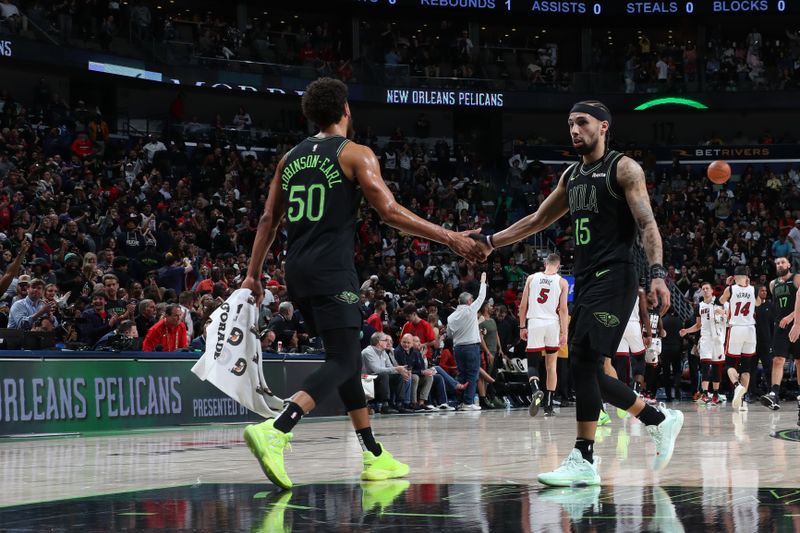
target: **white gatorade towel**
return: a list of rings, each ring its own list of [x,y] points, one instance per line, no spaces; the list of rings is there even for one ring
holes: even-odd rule
[[[275,396],[268,387],[263,374],[261,346],[257,328],[258,309],[249,289],[238,289],[211,314],[211,323],[207,329],[206,350],[192,370],[200,379],[209,381],[231,398],[250,410],[267,418],[275,418],[283,408],[283,400]]]

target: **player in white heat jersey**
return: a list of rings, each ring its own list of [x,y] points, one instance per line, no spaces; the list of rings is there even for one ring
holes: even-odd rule
[[[729,301],[729,329],[726,350],[726,360],[727,374],[734,387],[734,393],[731,405],[735,410],[746,410],[747,406],[742,401],[749,383],[749,371],[751,364],[750,358],[755,354],[756,347],[755,314],[755,307],[761,303],[756,294],[755,287],[750,285],[746,266],[737,266],[733,276],[728,277],[726,282],[728,286],[720,298],[720,303],[724,304]]]
[[[693,332],[701,331],[698,346],[702,375],[701,386],[703,394],[699,402],[716,404],[720,404],[719,391],[721,376],[721,367],[725,362],[724,340],[726,331],[727,319],[723,306],[717,305],[713,292],[713,288],[710,283],[704,282],[701,287],[703,294],[703,299],[698,305],[695,324],[691,327],[678,331],[681,337]],[[709,392],[709,381],[713,387],[713,397]]]
[[[642,324],[648,324],[648,308],[646,292],[640,287],[638,291],[639,296],[633,307],[628,323],[619,346],[616,351],[613,364],[617,374],[617,378],[631,386],[631,368],[637,371],[638,375],[634,374],[641,381],[643,380],[644,354],[651,341],[651,332],[649,327],[643,328]],[[631,354],[635,358],[632,362],[630,358]]]
[[[528,374],[532,392],[532,399],[528,414],[535,417],[544,396],[544,408],[546,416],[553,416],[553,398],[557,383],[556,367],[558,349],[567,343],[567,308],[568,284],[558,273],[560,266],[560,255],[553,253],[546,258],[545,271],[528,276],[522,296],[519,312],[520,326],[520,337],[527,342],[526,352],[528,360]],[[539,367],[542,351],[546,354],[545,358],[547,375],[546,396],[539,387]]]

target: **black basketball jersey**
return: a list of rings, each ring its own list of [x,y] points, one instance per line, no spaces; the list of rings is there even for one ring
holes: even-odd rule
[[[786,281],[777,278],[774,280],[772,292],[775,300],[775,321],[778,322],[785,317],[794,311],[797,289],[794,284],[794,277],[793,275]]]
[[[657,309],[648,309],[649,324],[651,329],[651,333],[653,338],[658,338],[660,333],[658,326],[661,317]]]
[[[348,140],[340,136],[322,138],[310,137],[296,145],[287,155],[280,178],[286,207],[288,253],[286,261],[287,288],[293,297],[325,296],[346,293],[347,298],[357,298],[359,286],[354,262],[355,244],[355,226],[360,193],[355,183],[346,177],[338,161],[338,157]]]
[[[631,253],[636,233],[636,226],[622,189],[617,182],[616,173],[617,165],[623,154],[615,151],[609,151],[599,160],[589,165],[585,165],[581,162],[573,164],[568,170],[565,175],[571,220],[574,232],[575,253],[574,258],[574,270],[576,275],[583,274],[591,270],[596,271],[611,263],[631,263]]]

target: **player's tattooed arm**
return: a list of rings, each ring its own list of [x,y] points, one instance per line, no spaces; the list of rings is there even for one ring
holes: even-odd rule
[[[617,181],[624,191],[627,202],[640,232],[642,243],[650,265],[662,264],[663,257],[662,240],[652,209],[648,192],[646,186],[644,173],[641,167],[632,158],[624,157],[620,161],[617,168]]]
[[[782,319],[779,324],[780,328],[784,328],[788,325],[794,323],[793,328],[797,334],[797,328],[800,328],[800,307],[800,298],[795,298],[795,305],[792,313],[791,313]],[[797,287],[798,278],[800,275],[796,274],[794,277],[794,281]],[[774,280],[770,283],[774,285]]]
[[[793,313],[791,313],[780,322],[780,327],[785,328],[789,323],[793,323],[789,333],[789,338],[791,342],[796,342],[800,336],[800,298],[796,298]],[[786,321],[786,325],[784,325],[784,320]],[[795,280],[797,280],[797,276],[795,276]]]
[[[662,240],[652,210],[646,186],[644,172],[636,162],[627,157],[622,157],[617,168],[617,180],[623,190],[628,204],[640,232],[642,241],[651,270],[651,287],[650,294],[660,302],[659,314],[664,315],[670,305],[670,292],[665,282],[664,277]]]

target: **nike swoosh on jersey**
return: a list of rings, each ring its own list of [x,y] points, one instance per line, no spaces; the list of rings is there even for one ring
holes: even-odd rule
[[[610,271],[610,269],[606,269],[606,270],[599,271],[595,273],[595,277],[598,278],[604,275]]]

